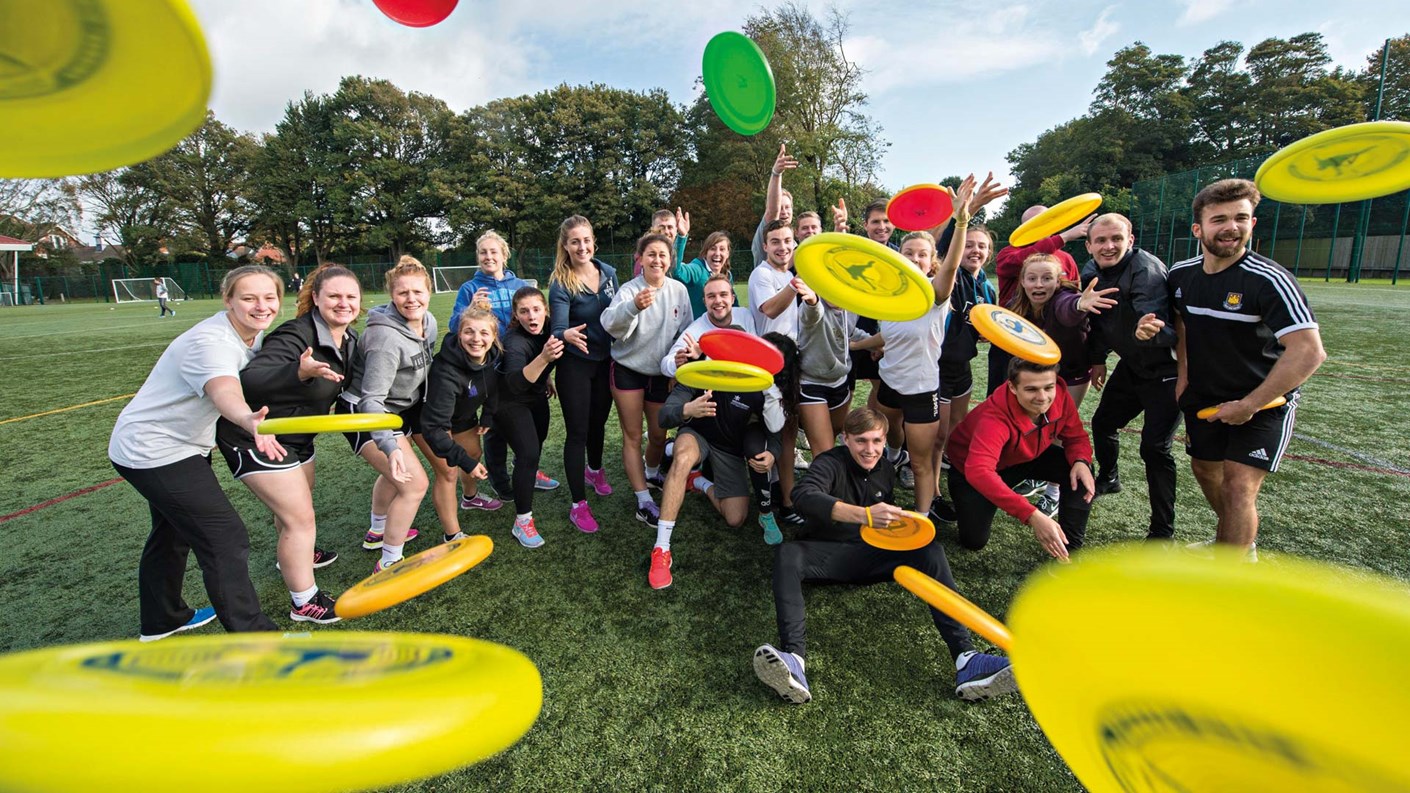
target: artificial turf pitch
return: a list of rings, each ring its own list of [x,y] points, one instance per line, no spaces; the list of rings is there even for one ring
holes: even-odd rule
[[[968,705],[953,697],[953,667],[920,601],[893,584],[808,590],[811,704],[789,707],[755,679],[749,661],[756,645],[776,640],[768,549],[754,521],[730,531],[699,496],[689,497],[673,538],[675,584],[662,592],[649,589],[645,572],[655,532],[634,519],[615,418],[610,419],[606,462],[615,495],[589,498],[603,530],[584,536],[567,524],[568,488],[535,495],[535,516],[546,545],[529,551],[510,538],[511,510],[460,513],[464,530],[493,536],[497,550],[484,564],[446,586],[383,613],[314,630],[400,630],[461,634],[503,643],[525,652],[544,674],[544,710],[529,735],[503,754],[476,766],[410,785],[405,790],[906,790],[1033,791],[1081,789],[1018,697]],[[1259,551],[1291,553],[1410,579],[1410,440],[1401,426],[1410,380],[1402,363],[1410,288],[1304,282],[1330,357],[1306,387],[1289,456],[1262,491]],[[158,320],[154,304],[74,304],[0,309],[0,517],[113,480],[105,445],[124,398],[27,419],[31,415],[133,393],[170,339],[221,308],[215,300],[177,304],[178,317]],[[120,482],[0,521],[0,651],[133,637],[137,633],[136,566],[150,524],[146,504],[130,486]],[[319,544],[342,557],[316,577],[334,596],[370,573],[376,554],[361,550],[374,474],[335,434],[317,442]],[[992,543],[980,553],[959,549],[944,529],[940,534],[962,593],[1001,617],[1024,578],[1046,562],[1030,531],[1000,513]],[[215,469],[251,531],[251,574],[266,611],[290,631],[308,627],[288,620],[288,594],[274,566],[275,534],[267,510],[230,476],[216,454]],[[1122,445],[1123,493],[1102,497],[1093,510],[1087,541],[1093,547],[1141,538],[1146,530],[1147,501],[1135,434]],[[1178,448],[1177,539],[1182,543],[1211,537],[1213,519]],[[428,496],[415,523],[423,530],[408,554],[438,542],[439,525]],[[556,407],[542,468],[560,477],[562,432]],[[312,712],[289,735],[317,752],[320,716]],[[206,604],[194,559],[184,591],[193,606]],[[453,295],[434,297],[433,313],[446,320]],[[1102,675],[1094,668],[1071,671],[1074,686]],[[1249,673],[1237,647],[1227,647],[1228,664]],[[1089,419],[1099,395],[1091,392],[1082,409]],[[983,384],[983,354],[975,362],[977,382]],[[1112,648],[1120,648],[1120,627],[1112,626]]]

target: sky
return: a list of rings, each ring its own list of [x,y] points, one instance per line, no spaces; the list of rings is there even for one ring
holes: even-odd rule
[[[1008,177],[1007,153],[1045,130],[1084,113],[1111,56],[1120,48],[1141,40],[1158,53],[1177,53],[1193,58],[1222,40],[1236,40],[1248,47],[1264,39],[1320,31],[1335,63],[1359,70],[1386,37],[1410,33],[1410,22],[1393,29],[1385,26],[1386,0],[1160,0],[960,3],[949,0],[837,0],[832,4],[848,18],[847,53],[866,70],[863,86],[871,98],[867,109],[891,145],[882,162],[881,183],[893,189],[973,171]],[[557,85],[599,83],[637,91],[663,87],[678,105],[694,101],[704,45],[717,32],[736,29],[765,6],[757,0],[714,0],[702,3],[639,3],[622,0],[462,0],[449,18],[435,27],[416,29],[393,23],[368,0],[191,0],[212,51],[216,77],[211,106],[219,119],[245,132],[271,132],[290,101],[306,92],[331,93],[348,73],[387,79],[405,90],[435,95],[459,112],[496,98],[532,93]],[[815,15],[824,18],[829,4],[805,2]]]

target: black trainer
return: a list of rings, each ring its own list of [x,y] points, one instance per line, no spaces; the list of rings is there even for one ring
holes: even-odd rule
[[[1094,498],[1110,493],[1120,493],[1123,489],[1119,479],[1119,475],[1113,472],[1109,477],[1105,472],[1095,480],[1095,489]]]
[[[957,512],[953,505],[942,496],[937,494],[933,500],[929,509],[929,516],[932,522],[949,526],[957,525]]]
[[[301,607],[291,607],[290,616],[292,621],[313,622],[319,624],[329,624],[338,622],[340,618],[335,614],[335,601],[321,590],[307,603]]]

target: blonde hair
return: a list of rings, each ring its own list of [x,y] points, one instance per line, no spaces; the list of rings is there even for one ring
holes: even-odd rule
[[[385,286],[388,293],[392,292],[396,281],[403,277],[419,277],[425,280],[428,294],[433,291],[430,273],[419,260],[409,255],[402,255],[394,267],[385,273]]]
[[[1029,299],[1026,291],[1022,286],[1023,277],[1029,267],[1041,264],[1053,266],[1059,284],[1058,293],[1066,288],[1076,290],[1080,289],[1076,283],[1063,277],[1061,262],[1055,255],[1043,253],[1033,253],[1024,260],[1017,275],[1018,287],[1009,307],[1016,313],[1027,319],[1036,321],[1042,317],[1047,305],[1051,304],[1057,293],[1042,306],[1035,306]]]
[[[477,238],[476,242],[477,256],[478,250],[486,241],[496,241],[503,252],[506,266],[510,256],[510,247],[506,240],[496,231],[490,230],[484,233]]]
[[[228,271],[222,280],[220,290],[224,300],[233,299],[238,282],[251,275],[264,275],[271,279],[276,287],[276,291],[282,303],[284,292],[284,284],[279,274],[267,266],[250,264],[236,267]]]
[[[586,286],[573,270],[572,263],[566,248],[568,235],[573,230],[586,225],[591,233],[592,229],[590,221],[581,215],[574,215],[567,218],[561,223],[555,251],[555,261],[553,271],[550,277],[550,283],[559,283],[571,294],[586,292]]]
[[[493,339],[492,346],[498,351],[503,352],[502,343],[499,334],[499,325],[498,318],[490,309],[482,307],[478,303],[463,311],[456,333],[457,341],[463,329],[467,327],[467,323],[473,321],[485,322],[490,326],[493,332]]]
[[[931,261],[932,269],[930,273],[925,273],[926,277],[932,276],[939,265],[939,255],[934,237],[928,231],[915,231],[906,234],[901,240],[900,246],[904,248],[906,242],[914,240],[921,240],[928,246],[931,252]]]

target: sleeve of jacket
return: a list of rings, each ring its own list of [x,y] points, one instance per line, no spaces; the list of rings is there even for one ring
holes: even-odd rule
[[[1080,293],[1067,289],[1062,289],[1053,299],[1053,305],[1054,315],[1058,322],[1065,326],[1074,327],[1084,324],[1088,316],[1077,308],[1080,300]]]
[[[608,307],[602,312],[600,321],[607,333],[619,341],[628,337],[634,328],[640,311],[634,302],[638,289],[633,285],[619,287]]]
[[[1176,344],[1176,335],[1169,308],[1166,272],[1164,266],[1155,261],[1141,260],[1140,265],[1132,274],[1131,295],[1128,299],[1137,318],[1149,313],[1154,314],[1167,324],[1153,337],[1145,342],[1137,338],[1136,345],[1142,347],[1173,348]],[[1137,267],[1139,261],[1132,261],[1130,266]]]
[[[567,291],[561,284],[554,282],[549,287],[548,291],[551,333],[555,338],[562,340],[565,331],[569,328],[570,314],[570,298]]]
[[[1069,396],[1064,402],[1062,422],[1056,434],[1062,441],[1064,453],[1069,467],[1080,461],[1085,462],[1094,474],[1093,459],[1093,450],[1090,439],[1083,424],[1075,402]],[[1064,396],[1066,396],[1066,390],[1062,389]]]
[[[801,480],[795,486],[792,492],[793,508],[815,525],[825,525],[833,523],[832,512],[833,508],[841,499],[832,494],[839,492],[844,492],[841,486],[846,475],[846,471],[833,457],[821,457],[815,460]]]
[[[438,358],[432,361],[429,374],[429,390],[421,413],[421,430],[424,438],[434,454],[466,472],[472,471],[480,462],[470,455],[454,439],[449,429],[457,400],[465,390],[467,384],[462,373]]]
[[[260,350],[241,373],[242,388],[248,399],[259,401],[267,394],[295,392],[312,384],[312,381],[302,381],[298,376],[299,362],[303,353],[313,345],[302,335],[298,326],[292,325],[299,320],[291,320],[264,339]]]
[[[696,392],[687,386],[678,383],[669,395],[658,414],[658,423],[664,429],[676,428],[682,426],[686,420],[683,414],[684,405],[697,397]]]
[[[964,466],[964,474],[966,481],[993,504],[1021,522],[1025,522],[1036,509],[1028,500],[1015,493],[1002,479],[998,472],[998,464],[1004,447],[1009,439],[1011,428],[1000,417],[984,416],[975,424]]]
[[[453,333],[457,330],[461,314],[469,307],[474,295],[473,279],[470,281],[466,281],[458,290],[453,306],[449,323],[449,331]]]
[[[522,336],[515,334],[507,339],[504,345],[504,353],[499,365],[505,387],[511,393],[517,395],[529,394],[535,385],[524,376],[523,371],[534,356],[531,344]],[[547,377],[547,369],[542,376]]]

